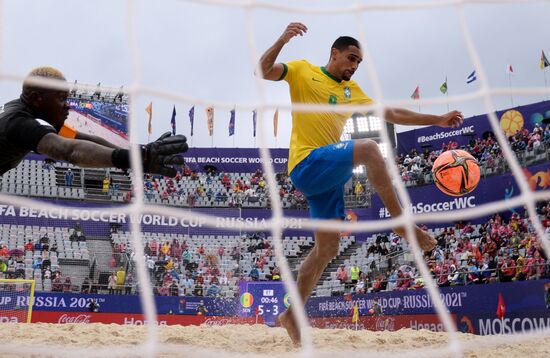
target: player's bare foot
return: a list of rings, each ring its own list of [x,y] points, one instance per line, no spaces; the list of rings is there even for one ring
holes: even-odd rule
[[[285,328],[292,342],[295,347],[301,347],[301,337],[299,328],[291,311],[288,309],[279,316],[279,321],[281,326]]]
[[[415,225],[415,232],[420,248],[424,251],[430,251],[434,249],[437,243],[437,241],[426,232]],[[398,228],[394,230],[394,232],[404,238],[406,238],[406,230],[403,228]]]

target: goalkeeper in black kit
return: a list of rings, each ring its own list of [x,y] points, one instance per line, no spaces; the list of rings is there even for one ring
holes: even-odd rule
[[[71,163],[78,166],[91,168],[116,167],[125,170],[130,168],[130,152],[126,149],[119,148],[99,137],[72,131],[73,135],[68,138],[63,134],[67,132],[64,123],[69,113],[69,107],[67,100],[69,89],[64,76],[59,70],[51,67],[40,67],[31,71],[24,81],[20,98],[9,102],[0,107],[0,175],[17,166],[24,158],[31,151]],[[184,158],[178,154],[188,150],[186,137],[182,135],[172,135],[169,131],[154,142],[141,146],[143,172],[174,177],[177,171],[171,165],[184,165]],[[40,79],[57,80],[55,84],[48,86],[38,83]]]

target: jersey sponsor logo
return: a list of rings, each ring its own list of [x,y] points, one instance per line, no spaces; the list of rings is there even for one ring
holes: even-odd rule
[[[34,119],[41,125],[44,126],[54,128],[51,124],[44,120],[39,118]]]
[[[336,104],[337,102],[337,97],[334,95],[330,95],[328,102],[330,104]]]
[[[348,86],[344,87],[344,95],[346,99],[350,99],[351,97],[351,90]]]

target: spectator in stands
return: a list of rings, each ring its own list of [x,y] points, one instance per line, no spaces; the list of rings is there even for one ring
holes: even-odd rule
[[[52,291],[55,292],[62,292],[63,290],[63,283],[60,275],[57,274],[52,281]]]
[[[122,294],[122,290],[125,284],[126,272],[122,266],[121,266],[117,272],[116,273],[116,279],[115,294]]]
[[[51,246],[49,251],[52,252],[53,252],[57,253],[58,249],[58,247],[57,242],[54,241]]]
[[[187,205],[190,207],[195,207],[196,203],[196,195],[191,191],[190,190],[187,196]]]
[[[202,272],[199,272],[195,279],[195,283],[194,294],[196,296],[203,296],[204,282],[205,284],[204,276],[203,278]]]
[[[189,248],[185,248],[185,249],[182,255],[182,264],[185,268],[192,260],[192,255],[190,251],[189,252]]]
[[[254,265],[250,271],[249,276],[250,277],[252,281],[258,281],[260,276],[258,270]]]
[[[512,281],[512,280],[516,274],[516,266],[515,262],[510,256],[508,252],[504,252],[504,259],[502,264],[500,267],[500,281],[503,282],[508,282]]]
[[[72,292],[72,285],[71,278],[68,276],[66,276],[63,285],[63,292],[68,293]]]
[[[32,268],[35,270],[41,270],[42,268],[42,257],[40,256],[35,256],[33,260]]]
[[[364,189],[360,181],[357,181],[355,185],[354,192],[356,200],[361,200],[363,196],[364,192]]]
[[[132,289],[134,285],[134,277],[131,271],[126,276],[126,281],[124,287],[125,287],[125,291],[124,294],[127,295],[131,295],[132,293]]]
[[[107,287],[109,295],[110,294],[114,294],[115,292],[116,286],[117,276],[115,272],[112,272],[108,279],[108,283]]]
[[[408,272],[403,272],[402,270],[398,270],[397,275],[396,290],[400,290],[400,291],[409,289],[411,285],[411,278]]]
[[[355,293],[359,294],[363,294],[366,292],[367,282],[367,278],[365,274],[366,273],[361,273],[361,274],[355,285],[354,289]]]
[[[349,281],[349,276],[344,264],[341,264],[337,270],[336,274],[336,278],[342,283],[345,283]]]
[[[359,279],[359,278],[361,271],[357,263],[354,263],[350,270],[351,272],[351,283],[354,285],[356,285]]]
[[[191,276],[191,272],[187,272],[184,279],[182,280],[183,282],[183,284],[185,295],[191,295],[195,285],[194,281]]]
[[[155,266],[155,262],[151,256],[146,256],[146,262],[149,273],[150,276],[152,277],[154,273]]]
[[[74,178],[74,174],[70,167],[69,167],[65,173],[65,186],[73,186]]]
[[[86,294],[92,293],[91,292],[91,282],[89,277],[85,277],[81,285],[81,293]]]
[[[47,233],[46,233],[41,237],[40,242],[42,244],[49,244],[50,239],[49,238]]]
[[[203,244],[201,244],[201,246],[197,248],[196,252],[198,259],[198,260],[202,260],[202,258],[205,254],[205,249]]]
[[[27,243],[26,242],[24,249],[25,247],[25,251],[29,251],[30,252],[34,251],[34,244],[33,246],[32,240],[29,239]]]
[[[171,282],[169,286],[169,296],[179,296],[179,290],[178,285],[176,280],[171,280]]]
[[[81,167],[110,167],[114,166],[123,169],[128,169],[130,165],[130,152],[125,149],[120,149],[108,142],[102,138],[78,132],[64,125],[69,112],[69,106],[67,99],[69,92],[68,85],[63,74],[57,69],[50,67],[40,67],[32,70],[23,81],[22,92],[19,98],[6,104],[0,118],[3,139],[2,144],[0,174],[4,173],[12,168],[16,167],[31,150],[58,160],[64,160]],[[145,171],[159,172],[172,171],[164,164],[183,164],[183,158],[174,156],[172,160],[148,160],[146,155],[144,159]],[[182,136],[176,136],[169,139],[162,137],[161,141],[172,140],[167,149],[173,154],[179,153],[187,149],[186,139]],[[54,87],[48,84],[36,84],[37,79],[43,80],[48,79],[66,88]],[[148,145],[148,156],[158,157],[158,148]],[[167,154],[163,153],[162,158]]]
[[[216,297],[219,295],[220,291],[220,289],[217,283],[211,283],[211,284],[208,288],[206,294],[206,296],[211,297]]]
[[[105,176],[102,182],[102,193],[107,194],[109,190],[110,182],[110,180],[108,176]]]

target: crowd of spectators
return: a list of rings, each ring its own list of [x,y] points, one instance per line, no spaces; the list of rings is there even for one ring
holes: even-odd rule
[[[163,201],[167,201],[170,197],[175,197],[190,207],[196,207],[198,198],[202,198],[207,206],[241,207],[257,203],[263,208],[269,204],[267,184],[262,171],[260,169],[248,176],[241,176],[236,178],[230,174],[210,169],[200,174],[184,165],[174,178],[162,178],[146,175],[144,182],[144,194],[151,201],[157,194]],[[294,186],[286,173],[279,173],[276,177],[280,199],[287,208],[302,209],[306,208],[306,198]],[[186,188],[182,183],[188,181],[196,185]]]
[[[462,222],[452,227],[446,228],[437,235],[437,247],[424,257],[432,276],[440,287],[456,285],[487,284],[495,282],[523,281],[550,277],[550,262],[540,243],[536,238],[535,230],[529,218],[514,211],[506,221],[501,214],[495,214],[486,222],[478,226]],[[391,270],[379,270],[374,260],[369,270],[360,268],[353,264],[349,267],[340,266],[336,274],[338,280],[346,285],[347,291],[358,293],[418,289],[424,286],[423,280],[418,270],[412,265],[394,265],[389,259]],[[370,245],[367,251],[367,256],[377,254],[381,260],[386,260],[403,250],[404,240],[393,234],[389,237],[382,235],[378,236],[377,240]],[[545,229],[546,240],[550,239],[550,201],[537,204],[537,212]]]
[[[222,245],[215,249],[206,249],[202,244],[193,251],[184,239],[183,243],[176,239],[158,241],[154,239],[144,245],[145,263],[154,286],[154,294],[164,296],[202,296],[217,297],[223,295],[222,289],[226,287],[232,296],[237,292],[229,290],[229,286],[236,286],[239,281],[257,281],[261,279],[277,281],[281,279],[279,268],[275,265],[269,267],[269,274],[260,275],[267,266],[268,258],[273,258],[272,246],[262,233],[243,234],[242,242],[249,241],[249,245],[241,245],[236,243],[226,247]],[[128,263],[128,275],[122,266],[117,273],[113,271],[108,281],[107,289],[110,294],[129,294],[138,294],[139,288],[132,275],[134,254],[129,245],[122,243],[113,243],[113,251],[112,266],[122,263]],[[249,254],[251,269],[246,275],[242,272],[239,263],[244,257],[245,252]],[[221,260],[229,258],[235,263],[233,267],[222,267]],[[116,260],[125,255],[128,260]]]
[[[26,279],[26,269],[32,269],[32,277],[39,275],[42,281],[47,281],[51,283],[51,291],[58,292],[72,292],[75,288],[72,283],[70,276],[63,276],[57,264],[58,245],[56,240],[49,237],[48,233],[44,233],[41,237],[33,242],[30,238],[23,247],[9,249],[5,242],[0,242],[0,278],[11,279]],[[69,237],[70,241],[85,241],[83,230],[78,221],[70,231],[71,233]],[[53,264],[51,260],[55,260]]]
[[[431,171],[434,162],[441,153],[448,150],[459,149],[465,150],[472,154],[478,161],[482,167],[486,168],[490,172],[504,171],[505,160],[502,156],[501,148],[492,134],[488,133],[484,138],[472,138],[468,145],[460,147],[456,141],[451,141],[442,144],[442,147],[438,150],[431,150],[427,149],[422,152],[412,149],[409,153],[399,155],[395,158],[403,181],[409,186],[421,185],[433,182]],[[550,124],[543,128],[540,124],[536,124],[531,132],[524,128],[514,135],[509,137],[508,140],[517,157],[521,160],[526,157],[527,153],[532,153],[535,155],[546,153],[550,145]]]

